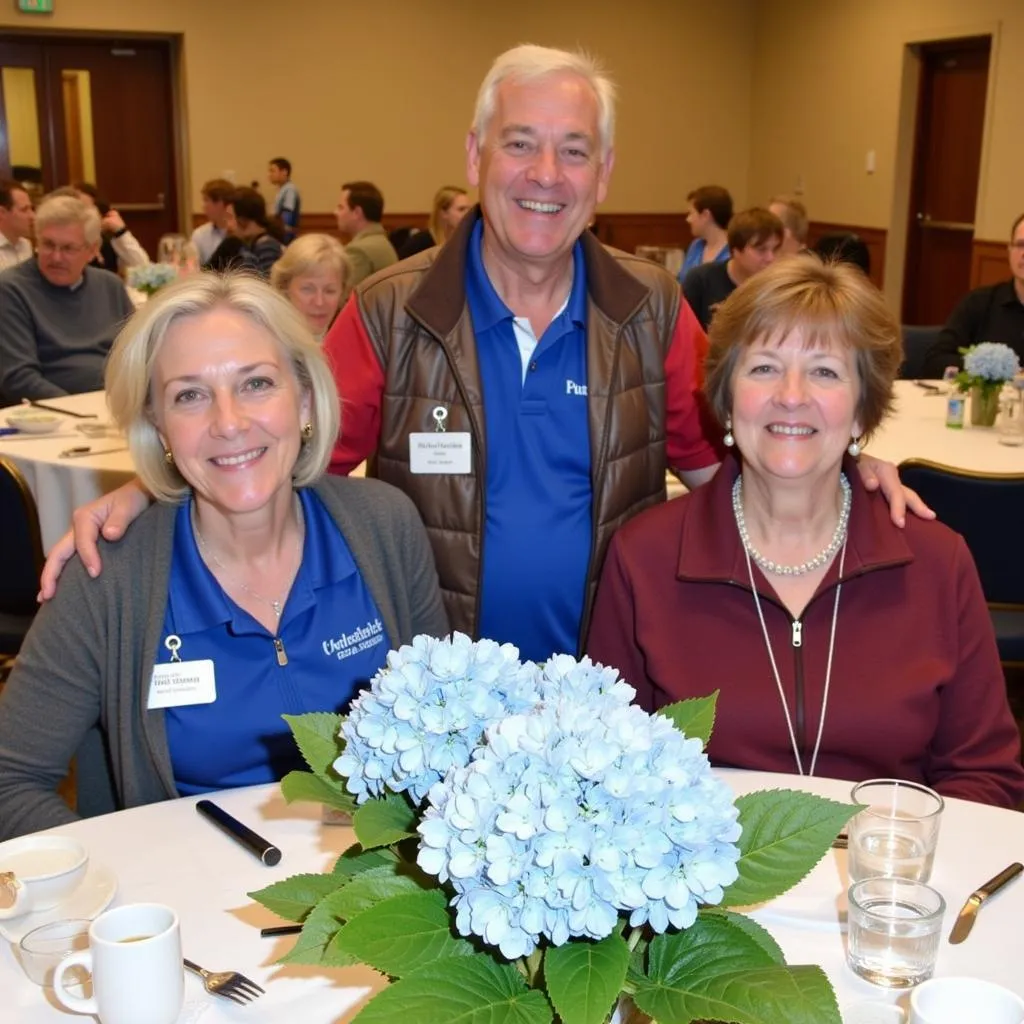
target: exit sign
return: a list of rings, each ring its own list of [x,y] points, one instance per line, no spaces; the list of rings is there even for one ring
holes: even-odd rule
[[[53,13],[54,7],[54,0],[17,0],[17,10],[26,13]]]

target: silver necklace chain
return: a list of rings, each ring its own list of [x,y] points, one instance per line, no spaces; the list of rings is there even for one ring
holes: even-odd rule
[[[840,483],[843,495],[839,518],[830,542],[823,550],[809,559],[797,565],[783,565],[766,557],[753,546],[747,529],[742,499],[742,474],[735,479],[732,491],[732,503],[734,515],[742,544],[749,557],[767,574],[786,576],[795,576],[804,575],[826,565],[845,542],[852,503],[852,489],[844,473],[840,475]]]
[[[822,702],[816,739],[808,771],[805,772],[789,710],[766,624],[752,569],[751,552],[744,546],[749,579],[758,616],[779,697],[781,702],[796,764],[799,774],[813,776],[822,740],[828,705],[838,612],[847,545],[844,537],[841,549],[837,583],[834,602]]]
[[[225,583],[237,587],[252,597],[271,608],[278,619],[281,617],[284,605],[301,563],[304,534],[304,520],[302,514],[301,503],[296,495],[296,511],[298,519],[297,558],[296,567],[280,597],[276,599],[267,598],[250,587],[241,580],[232,577],[228,569],[206,542],[199,527],[193,502],[191,519],[194,532],[203,553],[221,572]]]

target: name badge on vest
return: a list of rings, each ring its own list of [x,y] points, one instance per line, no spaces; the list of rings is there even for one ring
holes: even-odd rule
[[[445,425],[448,413],[444,407],[438,406],[431,412],[436,424],[434,432],[414,432],[409,434],[410,452],[410,471],[415,474],[470,474],[472,470],[471,452],[472,448],[471,434],[467,431],[447,432]]]
[[[182,661],[178,653],[182,640],[174,634],[165,639],[165,647],[172,652],[171,662],[154,666],[150,682],[147,704],[149,710],[213,703],[216,699],[215,670],[213,660]]]

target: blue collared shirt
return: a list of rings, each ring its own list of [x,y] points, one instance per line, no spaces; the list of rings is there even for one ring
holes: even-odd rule
[[[190,523],[191,501],[183,503],[177,514],[167,608],[156,664],[168,663],[172,656],[164,641],[173,634],[182,640],[178,654],[182,661],[210,659],[214,662],[217,697],[216,702],[168,709],[165,713],[166,732],[177,789],[184,795],[278,780],[290,770],[305,767],[281,714],[300,714],[309,711],[341,711],[384,663],[390,643],[378,609],[361,576],[344,537],[315,493],[304,489],[299,493],[307,526],[302,561],[281,616],[277,635],[287,656],[287,664],[279,665],[274,636],[226,595],[202,559]]]
[[[511,312],[488,279],[482,260],[482,221],[476,225],[470,243],[466,277],[467,298],[474,329],[483,388],[487,444],[485,520],[479,635],[517,645],[522,657],[542,661],[555,652],[576,652],[592,543],[592,488],[587,389],[587,303],[586,270],[581,243],[573,251],[573,281],[568,301],[543,334],[524,367]]]

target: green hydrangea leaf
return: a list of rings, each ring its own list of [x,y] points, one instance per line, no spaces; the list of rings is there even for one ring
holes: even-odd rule
[[[661,1024],[687,1024],[702,1020],[730,1021],[734,1024],[842,1024],[838,1009],[828,978],[819,967],[788,967],[777,964],[758,938],[721,914],[700,915],[693,926],[683,932],[658,936],[649,944],[647,978],[637,986],[633,998],[639,1007]]]
[[[284,919],[300,923],[324,897],[340,889],[345,882],[336,876],[316,874],[299,874],[271,884],[260,890],[248,893],[251,898]]]
[[[344,785],[340,779],[336,781],[303,771],[290,771],[281,781],[281,791],[287,802],[316,802],[352,814],[356,811],[355,799],[344,790]]]
[[[657,713],[671,720],[673,724],[689,738],[699,738],[705,747],[712,733],[715,720],[716,704],[720,690],[716,690],[710,696],[684,700],[662,707]]]
[[[388,846],[415,835],[416,817],[412,808],[406,799],[400,795],[388,793],[384,798],[371,800],[359,806],[353,817],[353,825],[357,838],[365,851],[384,846]]]
[[[630,958],[630,950],[621,936],[615,933],[600,941],[573,940],[561,946],[548,948],[544,957],[544,976],[549,996],[563,1024],[604,1024],[621,992]]]
[[[474,955],[437,962],[391,984],[372,999],[354,1019],[353,1024],[477,1024],[552,1024],[553,1016],[551,1007],[542,993],[528,988],[522,975],[510,965],[499,963],[485,955]]]
[[[735,927],[743,931],[760,946],[771,957],[773,962],[780,965],[785,964],[785,958],[782,950],[772,935],[762,926],[751,918],[745,915],[716,907],[709,907],[701,910],[701,916],[712,915],[717,915],[723,918]]]
[[[395,896],[374,905],[350,920],[342,928],[336,937],[339,947],[356,959],[392,977],[402,977],[438,959],[473,955],[474,950],[469,942],[453,935],[445,895],[440,889],[434,889]]]
[[[346,920],[350,920],[376,904],[397,895],[424,892],[423,888],[418,881],[409,875],[396,870],[396,865],[392,864],[368,869],[355,876],[340,890],[336,894],[336,899],[332,901],[332,908]]]
[[[333,875],[354,876],[372,868],[383,866],[388,864],[395,865],[399,863],[399,857],[394,851],[386,848],[379,848],[371,850],[365,850],[357,843],[345,850],[337,859],[333,868]]]
[[[356,964],[359,960],[349,954],[335,941],[345,921],[338,908],[343,902],[343,889],[339,889],[322,900],[310,913],[304,922],[302,930],[290,951],[282,957],[279,962],[340,967]]]
[[[736,802],[743,831],[738,844],[741,851],[738,879],[725,889],[722,907],[747,906],[775,898],[803,879],[830,848],[832,842],[846,823],[860,809],[857,805],[841,803],[808,793],[772,789],[739,797]]]
[[[333,770],[333,763],[340,755],[345,745],[340,737],[340,727],[344,719],[340,715],[324,712],[313,712],[296,716],[287,714],[282,716],[291,730],[301,753],[310,770],[317,776],[334,782],[339,778]]]

